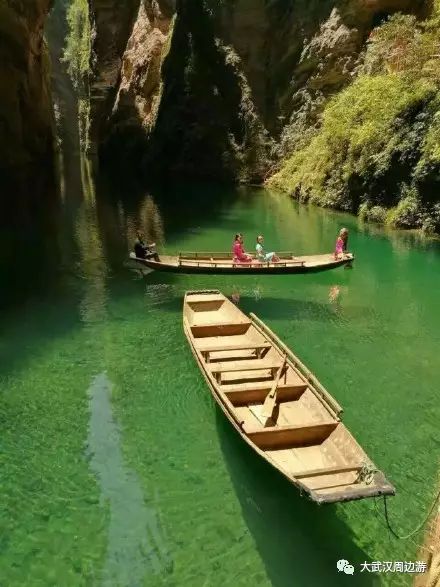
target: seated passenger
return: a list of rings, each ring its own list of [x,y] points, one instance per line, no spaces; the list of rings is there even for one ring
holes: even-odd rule
[[[271,263],[278,262],[279,259],[274,252],[266,253],[263,245],[264,241],[264,237],[260,234],[257,238],[256,251],[257,260],[261,262],[266,262]]]
[[[348,239],[348,230],[344,227],[339,233],[338,237],[336,241],[334,256],[335,260],[337,260],[344,257],[344,255],[347,251]]]
[[[245,253],[243,243],[243,234],[239,233],[235,235],[233,247],[233,258],[234,262],[240,262],[247,263],[252,262],[252,257]]]
[[[146,245],[143,239],[144,238],[142,233],[138,231],[137,235],[137,239],[134,245],[134,251],[137,258],[144,259],[149,259],[153,258],[155,261],[159,262],[159,257],[156,251],[152,249],[157,245],[154,243],[148,244]]]

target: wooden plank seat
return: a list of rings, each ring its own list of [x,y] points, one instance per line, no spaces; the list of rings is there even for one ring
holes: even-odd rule
[[[245,431],[250,440],[254,442],[259,448],[264,450],[269,449],[269,450],[312,446],[321,444],[336,428],[340,422],[328,421],[329,422],[312,423],[300,426],[280,426],[246,430]]]
[[[231,361],[216,363],[209,363],[208,366],[214,377],[219,377],[223,373],[237,373],[241,372],[245,373],[251,371],[269,371],[273,377],[277,369],[281,368],[281,363],[279,361],[262,359],[255,359],[251,361]]]
[[[225,391],[226,395],[234,406],[238,406],[247,405],[251,403],[263,403],[271,388],[270,382],[264,381],[259,386],[259,382],[246,384],[230,385],[222,385],[222,391]],[[308,387],[307,384],[298,384],[294,385],[285,384],[277,386],[277,403],[281,403],[295,401],[299,399]],[[245,389],[241,388],[241,385],[246,385]],[[230,388],[229,391],[224,388]]]
[[[263,378],[271,380],[274,378],[277,372],[282,366],[278,359],[273,360],[261,359],[256,358],[252,360],[240,360],[224,362],[211,363],[207,364],[216,380],[221,384],[223,376],[232,383],[232,381],[256,379],[257,378],[261,379]],[[285,375],[287,369],[284,372]]]
[[[302,471],[298,473],[293,473],[293,476],[298,479],[315,477],[341,474],[349,472],[357,472],[362,469],[362,465],[343,465],[339,466],[334,466],[328,467],[312,470],[306,471]]]
[[[238,354],[242,353],[245,358],[255,358],[259,359],[263,358],[272,347],[272,345],[268,343],[258,343],[254,344],[226,344],[203,348],[198,347],[206,362],[208,363],[212,360],[221,360],[222,357],[226,358],[225,355],[234,356],[234,353]]]
[[[264,381],[260,382],[251,382],[227,384],[222,385],[221,390],[226,393],[232,392],[233,393],[237,392],[246,391],[261,390],[269,392],[270,391],[272,382]],[[289,384],[280,383],[277,389],[280,390],[286,389],[291,387],[302,386],[303,384],[306,388],[309,384],[304,383],[298,379],[295,383],[290,382]]]
[[[257,360],[264,357],[259,356],[255,350],[243,350],[239,351],[218,351],[210,353],[206,360],[206,363],[224,362],[228,361],[247,360]]]
[[[196,338],[227,336],[241,335],[245,334],[248,329],[251,325],[251,321],[243,321],[243,322],[208,324],[195,324],[190,327],[192,335]]]
[[[280,360],[275,360],[257,359],[259,360],[243,361],[222,362],[210,364],[209,368],[210,368],[212,374],[228,373],[233,372],[261,370],[266,370],[273,371],[282,367]]]
[[[267,342],[261,343],[249,343],[245,344],[241,343],[235,343],[229,344],[225,342],[224,344],[217,344],[210,346],[198,346],[199,351],[203,353],[207,353],[221,351],[225,351],[256,350],[270,349],[273,345]]]
[[[215,301],[224,302],[224,298],[219,294],[203,294],[201,295],[190,295],[188,298],[188,303],[192,304],[193,303],[198,303],[202,302],[203,303]]]

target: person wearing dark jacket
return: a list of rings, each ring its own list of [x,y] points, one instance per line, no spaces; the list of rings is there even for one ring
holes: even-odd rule
[[[153,258],[155,261],[159,262],[159,257],[157,253],[154,249],[157,243],[145,244],[144,240],[144,236],[141,232],[137,232],[137,239],[134,245],[134,251],[137,258],[144,259],[149,259]]]

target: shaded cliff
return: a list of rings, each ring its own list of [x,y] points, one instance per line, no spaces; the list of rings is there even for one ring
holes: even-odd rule
[[[371,30],[397,10],[419,12],[426,3],[422,0],[271,0],[132,0],[121,7],[118,3],[101,0],[89,0],[97,31],[94,44],[96,78],[93,87],[92,113],[94,132],[104,155],[136,167],[147,177],[154,175],[184,175],[247,181],[261,181],[273,168],[274,163],[290,151],[295,140],[313,126],[327,99],[350,83]]]
[[[139,0],[92,0],[88,0],[89,8],[89,16],[92,23],[92,53],[91,57],[92,77],[90,85],[91,109],[91,142],[95,143],[100,140],[106,125],[107,120],[112,111],[121,75],[122,63],[122,57],[126,48],[128,40],[131,34],[139,4]]]
[[[35,0],[24,2],[0,0],[0,181],[5,195],[11,191],[15,194],[20,194],[20,199],[14,201],[15,208],[37,197],[45,188],[46,183],[51,176],[53,148],[52,111],[50,88],[50,67],[46,48],[43,38],[43,29],[46,16],[52,0]]]

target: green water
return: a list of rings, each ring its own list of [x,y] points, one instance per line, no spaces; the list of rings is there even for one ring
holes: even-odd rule
[[[240,291],[240,308],[255,312],[296,352],[344,407],[346,424],[398,490],[389,503],[393,524],[404,534],[420,522],[432,499],[438,470],[440,406],[438,400],[440,319],[440,247],[413,237],[361,226],[351,217],[297,205],[286,197],[256,189],[233,189],[216,186],[185,186],[144,192],[91,181],[87,166],[83,166],[83,193],[70,182],[51,224],[54,228],[39,267],[45,280],[35,278],[36,267],[19,266],[21,275],[29,275],[26,291],[10,282],[4,285],[17,303],[1,315],[0,361],[1,501],[0,584],[7,586],[162,586],[167,587],[397,585],[410,584],[410,575],[358,573],[360,562],[415,560],[423,534],[401,543],[390,537],[380,514],[382,503],[371,500],[321,508],[300,498],[295,488],[248,449],[216,408],[188,347],[181,328],[182,295],[186,289],[218,288],[227,294]],[[166,251],[229,249],[233,233],[241,230],[250,249],[255,234],[263,231],[269,248],[307,253],[331,251],[337,230],[344,224],[350,229],[350,247],[357,256],[354,269],[309,276],[240,277],[180,276],[153,273],[143,276],[124,265],[137,224]],[[357,565],[355,577],[338,574],[335,563],[341,557]],[[329,300],[332,286],[340,287],[339,300]]]

